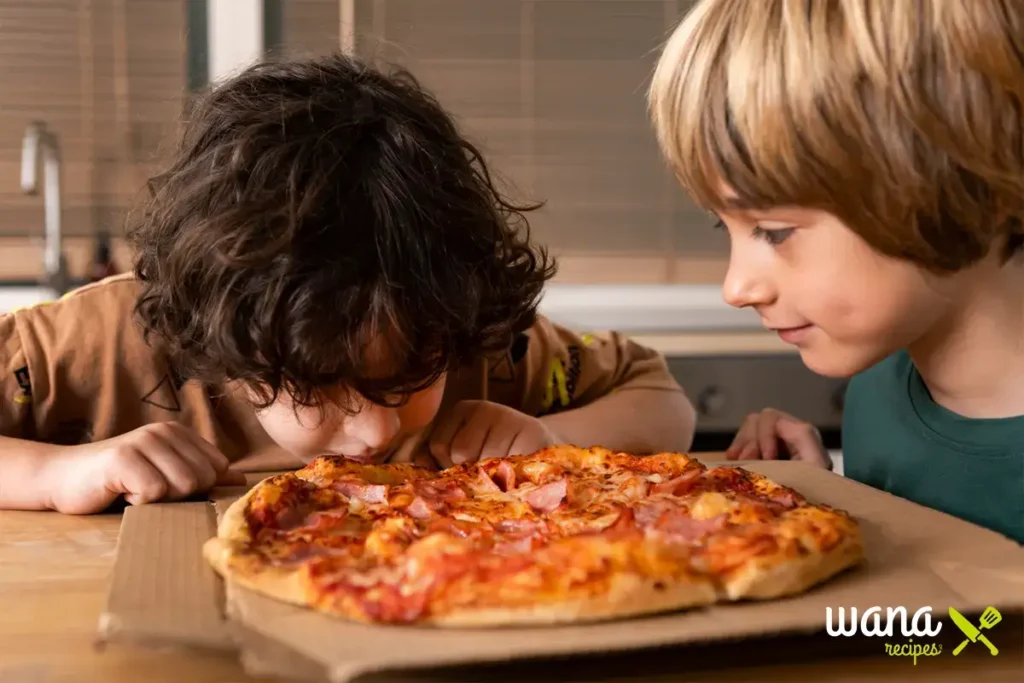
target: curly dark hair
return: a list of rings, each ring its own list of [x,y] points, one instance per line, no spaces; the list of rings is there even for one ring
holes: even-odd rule
[[[338,55],[310,60],[260,63],[212,90],[194,106],[171,166],[149,181],[150,198],[127,229],[142,290],[135,312],[146,336],[160,338],[178,375],[212,386],[239,379],[252,389],[257,407],[269,406],[285,391],[297,405],[316,406],[339,388],[386,405],[434,383],[446,371],[508,347],[516,333],[532,324],[542,288],[556,270],[545,249],[531,243],[525,213],[541,205],[516,205],[501,195],[479,151],[465,139],[434,97],[406,71],[385,73],[350,57]],[[367,346],[385,343],[387,368],[367,358]]]

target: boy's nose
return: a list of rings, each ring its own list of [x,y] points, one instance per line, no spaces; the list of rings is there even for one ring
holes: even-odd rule
[[[381,449],[390,444],[400,429],[400,421],[397,409],[369,404],[358,413],[348,419],[345,430],[348,436],[359,440],[369,448],[373,450]]]
[[[753,270],[745,267],[741,264],[731,262],[723,286],[723,298],[730,305],[738,308],[767,305],[773,303],[776,297],[775,288],[767,278]]]

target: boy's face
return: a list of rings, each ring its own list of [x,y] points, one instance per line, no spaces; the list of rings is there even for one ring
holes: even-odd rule
[[[845,378],[864,370],[895,351],[921,340],[939,325],[954,303],[956,278],[939,278],[912,264],[881,255],[835,217],[820,211],[797,208],[777,208],[768,210],[731,210],[719,212],[731,239],[730,265],[723,288],[724,299],[735,307],[755,307],[766,327],[777,331],[783,340],[797,347],[806,366],[821,375]]]
[[[439,409],[445,386],[444,376],[426,389],[412,395],[404,405],[392,408],[380,406],[361,399],[348,411],[330,403],[321,409],[300,407],[297,411],[285,393],[269,408],[257,412],[257,418],[268,435],[281,447],[307,462],[321,455],[339,455],[364,463],[381,463],[407,439],[430,423]]]

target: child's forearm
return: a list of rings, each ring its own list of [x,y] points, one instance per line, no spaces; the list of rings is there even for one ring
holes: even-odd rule
[[[597,445],[610,449],[641,454],[667,451],[674,452],[686,452],[692,444],[695,428],[696,414],[684,392],[644,389],[626,389],[606,395],[586,406],[543,417],[541,421],[564,443],[571,443],[583,447]]]
[[[47,444],[0,436],[0,509],[17,510],[43,510],[52,508],[51,500],[52,484],[46,474],[46,467],[59,447]]]

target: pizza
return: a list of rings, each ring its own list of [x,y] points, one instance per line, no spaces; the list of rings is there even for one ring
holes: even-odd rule
[[[772,599],[803,592],[861,561],[864,553],[858,524],[845,512],[815,503],[759,474],[731,466],[709,468],[678,452],[638,456],[601,449],[557,446],[529,455],[464,464],[438,472],[408,464],[363,465],[337,457],[321,457],[296,472],[268,477],[231,505],[219,521],[217,535],[204,545],[204,557],[222,577],[261,594],[351,620],[367,623],[474,627],[597,621],[747,599]]]

